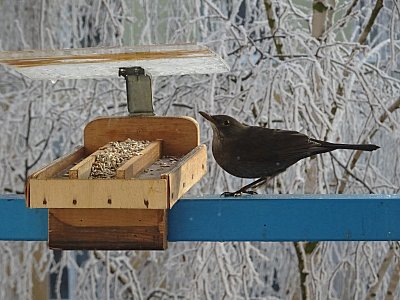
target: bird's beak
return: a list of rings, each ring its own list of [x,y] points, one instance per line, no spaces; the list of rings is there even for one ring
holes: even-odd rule
[[[212,116],[202,111],[198,112],[207,120],[213,124],[215,124],[215,122]]]

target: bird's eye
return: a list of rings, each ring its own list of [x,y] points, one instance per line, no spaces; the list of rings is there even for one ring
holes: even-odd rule
[[[224,120],[223,124],[226,126],[230,125],[230,121],[228,120]]]

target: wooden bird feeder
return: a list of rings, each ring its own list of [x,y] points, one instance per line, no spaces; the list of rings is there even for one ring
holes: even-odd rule
[[[187,117],[154,116],[152,102],[151,76],[225,72],[228,68],[222,59],[207,48],[195,45],[167,45],[163,46],[145,46],[125,48],[96,48],[47,51],[0,52],[0,62],[16,68],[20,72],[31,78],[42,79],[91,78],[123,76],[126,80],[129,116],[123,117],[103,117],[95,119],[85,126],[83,146],[70,154],[60,158],[30,176],[26,185],[26,205],[31,208],[49,208],[49,247],[61,249],[142,249],[155,250],[167,248],[167,219],[168,211],[207,171],[207,157],[206,146],[200,144],[198,124],[194,119]],[[136,155],[116,167],[114,175],[110,178],[91,178],[91,172],[97,156],[111,142],[128,140],[149,141],[148,145]]]

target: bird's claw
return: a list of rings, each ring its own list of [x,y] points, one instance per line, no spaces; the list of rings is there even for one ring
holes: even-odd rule
[[[241,195],[241,193],[235,192],[224,192],[219,196],[224,197],[237,197]]]
[[[242,195],[243,194],[245,194],[254,195],[258,193],[254,191],[243,190],[239,190],[235,192],[224,192],[219,196],[224,197],[238,197]]]

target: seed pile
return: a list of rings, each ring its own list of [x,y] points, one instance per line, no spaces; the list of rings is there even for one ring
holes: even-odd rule
[[[127,161],[134,156],[138,156],[142,154],[140,152],[151,143],[148,141],[139,141],[133,140],[128,138],[127,140],[119,142],[111,142],[98,150],[102,150],[96,157],[95,161],[92,165],[91,172],[89,178],[111,178],[115,177],[117,168],[124,164]]]

